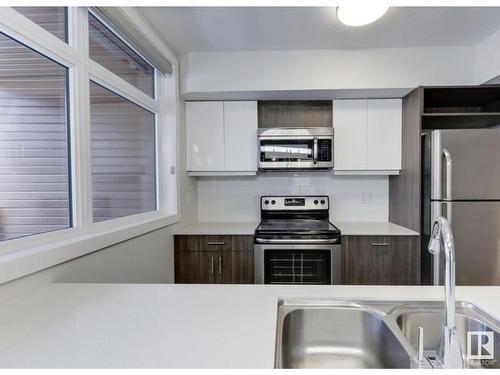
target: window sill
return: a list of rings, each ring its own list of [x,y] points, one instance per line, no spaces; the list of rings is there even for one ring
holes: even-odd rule
[[[99,250],[155,230],[180,222],[180,218],[177,214],[172,216],[163,216],[150,218],[117,227],[116,225],[106,225],[96,226],[97,229],[89,233],[75,233],[72,237],[36,246],[31,246],[27,245],[24,249],[20,249],[0,255],[0,284],[16,279]]]

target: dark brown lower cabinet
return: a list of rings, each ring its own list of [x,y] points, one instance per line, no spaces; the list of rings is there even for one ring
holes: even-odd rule
[[[342,276],[343,284],[366,285],[420,285],[420,236],[342,236]]]
[[[247,284],[253,284],[254,282],[253,255],[253,251],[235,251],[228,253],[224,254],[224,283]]]
[[[242,284],[253,283],[254,279],[253,270],[253,236],[209,236],[187,235],[177,235],[174,237],[175,247],[175,283],[231,283]]]
[[[217,263],[221,253],[217,252],[203,251],[194,251],[192,252],[176,252],[175,257],[175,281],[178,283],[217,283],[218,281]]]

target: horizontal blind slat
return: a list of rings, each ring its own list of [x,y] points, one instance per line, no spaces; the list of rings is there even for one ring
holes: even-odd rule
[[[18,12],[22,14],[43,28],[52,33],[64,41],[66,41],[66,7],[52,7],[12,7]]]
[[[0,240],[4,240],[66,228],[70,225],[68,159],[68,142],[66,110],[66,68],[52,61],[0,33]]]
[[[90,88],[91,118],[91,150],[93,221],[97,222],[144,212],[154,211],[156,207],[156,195],[154,141],[155,132],[154,119],[154,114],[136,105],[91,81]]]

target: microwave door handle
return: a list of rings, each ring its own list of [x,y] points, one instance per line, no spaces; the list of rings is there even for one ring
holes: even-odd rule
[[[318,141],[317,137],[314,137],[313,146],[313,163],[316,164],[317,164],[318,160]]]

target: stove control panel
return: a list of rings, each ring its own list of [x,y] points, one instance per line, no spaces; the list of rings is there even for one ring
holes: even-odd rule
[[[329,196],[261,196],[261,210],[288,210],[292,211],[303,210],[329,210]]]

